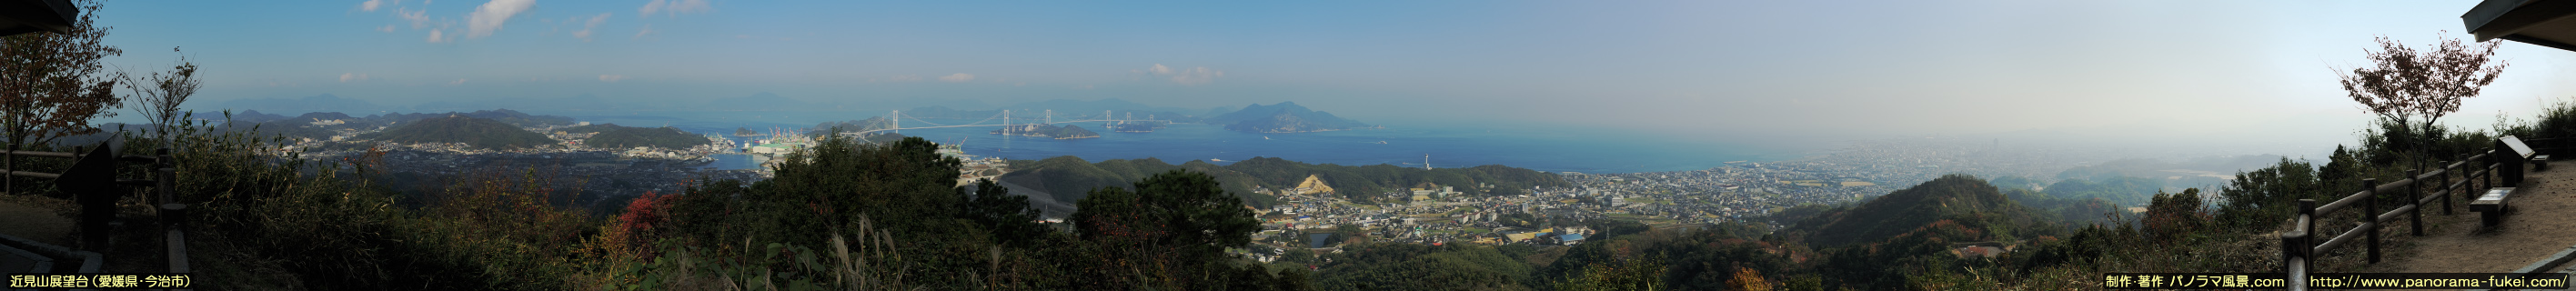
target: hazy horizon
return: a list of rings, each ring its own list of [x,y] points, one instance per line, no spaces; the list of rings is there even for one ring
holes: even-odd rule
[[[1153,106],[1197,109],[1290,101],[1364,122],[1544,125],[1659,133],[1683,140],[1782,147],[1841,140],[1940,136],[2158,148],[2207,148],[2211,153],[2308,155],[2350,142],[2372,117],[2355,106],[2334,83],[2334,71],[2360,65],[2373,37],[2384,35],[2421,48],[2441,37],[2465,37],[2457,16],[2476,1],[2095,3],[2058,1],[1734,3],[1572,3],[1527,1],[1458,3],[1295,2],[1291,3],[1120,2],[909,3],[662,1],[591,2],[375,0],[320,3],[112,3],[101,12],[112,43],[128,51],[110,62],[132,73],[167,67],[175,45],[204,67],[207,85],[190,107],[204,109],[233,100],[333,95],[385,105],[594,96],[615,102],[682,103],[763,93],[822,104],[883,105],[851,112],[853,120],[913,106],[988,106],[1057,99],[1120,99]],[[2558,85],[2576,69],[2576,53],[2508,41],[2497,55],[2513,65],[2480,97],[2469,100],[2443,123],[2485,129],[2498,115],[2526,118],[2543,102],[2576,96],[2576,87]]]

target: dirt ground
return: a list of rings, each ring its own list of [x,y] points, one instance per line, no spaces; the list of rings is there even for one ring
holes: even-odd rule
[[[2467,211],[2466,200],[2457,201],[2456,215],[2444,216],[2436,204],[2425,208],[2426,235],[2419,237],[2409,237],[2407,222],[2402,219],[2391,223],[2394,231],[2383,231],[2386,237],[2402,241],[2384,257],[2389,259],[2368,268],[2369,272],[2509,272],[2544,259],[2553,254],[2576,244],[2576,214],[2576,197],[2576,168],[2570,168],[2570,162],[2560,161],[2551,171],[2531,172],[2510,203],[2511,208],[2498,227],[2481,230],[2478,213]]]
[[[74,220],[59,214],[58,209],[70,206],[69,202],[49,198],[26,196],[0,197],[0,234],[18,237],[56,245],[70,245],[74,228]]]

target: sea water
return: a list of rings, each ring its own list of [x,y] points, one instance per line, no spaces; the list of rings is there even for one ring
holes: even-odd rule
[[[1619,173],[1701,170],[1722,166],[1724,161],[1780,159],[1784,154],[1744,146],[1713,143],[1613,129],[1539,128],[1526,126],[1442,125],[1398,123],[1384,124],[1386,128],[1299,133],[1252,133],[1225,130],[1219,125],[1177,123],[1153,132],[1137,133],[1109,131],[1102,122],[1066,123],[1099,133],[1100,138],[1068,139],[1005,136],[989,133],[1000,127],[970,127],[902,130],[898,133],[945,144],[962,144],[967,154],[1018,160],[1034,160],[1070,155],[1094,162],[1111,159],[1158,158],[1173,165],[1199,159],[1222,165],[1255,157],[1273,157],[1314,164],[1423,166],[1427,154],[1429,165],[1443,168],[1500,165],[1552,172]],[[847,112],[665,112],[580,112],[536,113],[569,116],[581,121],[637,127],[671,126],[694,133],[722,135],[738,144],[764,137],[732,137],[738,127],[766,133],[771,129],[804,129],[826,121],[856,120],[874,116]],[[739,154],[719,154],[710,166],[722,169],[747,169],[757,167],[750,157]],[[972,124],[983,120],[905,119],[903,126]]]

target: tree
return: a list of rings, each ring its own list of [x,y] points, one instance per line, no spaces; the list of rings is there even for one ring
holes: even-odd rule
[[[999,243],[1016,247],[1029,247],[1055,231],[1035,221],[1041,218],[1041,211],[1029,205],[1027,196],[1010,195],[1007,188],[998,185],[989,179],[978,179],[971,197],[968,202],[961,205],[967,208],[963,212],[967,217],[982,226],[990,228]],[[969,188],[959,187],[961,191]]]
[[[1099,287],[1141,285],[1183,289],[1212,289],[1207,287],[1188,288],[1221,284],[1237,270],[1222,249],[1249,244],[1251,233],[1259,230],[1258,222],[1238,198],[1225,192],[1212,177],[1200,173],[1175,170],[1144,178],[1134,184],[1135,192],[1116,187],[1098,187],[1077,203],[1077,210],[1072,216],[1081,238],[1097,251],[1093,259],[1098,261],[1089,271]]]
[[[114,90],[121,74],[105,70],[104,57],[121,55],[121,49],[101,43],[109,29],[96,24],[97,12],[101,5],[95,1],[83,1],[75,6],[83,12],[74,22],[69,33],[34,33],[0,37],[0,114],[0,127],[4,127],[11,147],[50,143],[57,138],[99,132],[89,123],[93,118],[114,116],[109,110],[121,104]]]
[[[2492,83],[2507,64],[2501,61],[2488,65],[2500,40],[2484,42],[2477,46],[2471,46],[2457,39],[2444,38],[2442,42],[2428,51],[2420,52],[2382,35],[2376,39],[2382,49],[2366,54],[2374,66],[2353,69],[2350,73],[2339,73],[2341,86],[2351,98],[2386,121],[2403,126],[2410,132],[2429,132],[2440,117],[2457,111],[2463,99],[2476,97],[2484,86]],[[2431,136],[2416,138],[2411,134],[2392,132],[2386,135],[2399,150],[2416,149],[2409,143],[2399,143],[2394,141],[2431,140]]]
[[[198,68],[183,55],[178,65],[168,72],[156,72],[139,80],[130,80],[124,84],[135,93],[139,103],[134,109],[153,122],[156,136],[160,136],[166,141],[171,131],[182,116],[180,105],[202,87],[202,81],[195,76]],[[178,48],[174,47],[173,52],[180,52]]]

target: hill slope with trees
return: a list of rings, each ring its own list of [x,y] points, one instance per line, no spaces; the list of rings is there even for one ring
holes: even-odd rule
[[[1282,102],[1274,105],[1251,104],[1241,110],[1209,118],[1202,122],[1210,124],[1221,124],[1228,130],[1262,133],[1292,133],[1337,130],[1370,127],[1370,125],[1337,117],[1328,112],[1314,111],[1291,102]]]
[[[363,139],[374,139],[402,143],[464,143],[478,149],[509,149],[539,147],[554,144],[553,140],[543,135],[501,122],[489,119],[460,116],[422,119],[392,129],[358,136]]]

